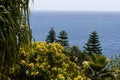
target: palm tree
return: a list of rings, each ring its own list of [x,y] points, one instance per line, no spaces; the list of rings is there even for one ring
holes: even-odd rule
[[[108,62],[109,62],[107,58],[103,55],[97,54],[95,54],[95,53],[90,56],[92,57],[89,57],[88,61],[85,61],[83,62],[84,66],[88,67],[85,69],[85,73],[87,77],[88,77],[92,80],[105,80],[109,78],[109,79],[113,79],[114,77],[113,72],[115,71],[112,71],[107,68],[106,67]]]
[[[11,66],[16,63],[19,55],[19,47],[23,45],[24,44],[29,45],[31,41],[31,32],[29,24],[29,0],[0,0],[0,75],[1,75],[5,74],[4,75],[8,76],[9,72]]]

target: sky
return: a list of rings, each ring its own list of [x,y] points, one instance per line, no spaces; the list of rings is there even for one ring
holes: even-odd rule
[[[34,3],[31,3],[30,1],[30,9],[34,11],[120,11],[120,0],[34,0]]]

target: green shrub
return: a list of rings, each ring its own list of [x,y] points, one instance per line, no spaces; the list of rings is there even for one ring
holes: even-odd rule
[[[64,48],[59,44],[57,43],[52,43],[48,44],[45,42],[34,42],[36,43],[32,43],[31,47],[27,48],[29,47],[24,47],[20,49],[21,54],[20,58],[21,58],[19,62],[16,66],[17,66],[14,70],[12,74],[13,74],[13,78],[16,79],[22,79],[26,80],[31,79],[35,80],[33,79],[40,80],[38,79],[47,80],[74,80],[72,79],[79,77],[77,76],[81,76],[82,79],[86,79],[86,78],[82,73],[81,75],[81,70],[79,66],[78,66],[74,63],[70,61],[68,57],[64,54],[63,53]]]

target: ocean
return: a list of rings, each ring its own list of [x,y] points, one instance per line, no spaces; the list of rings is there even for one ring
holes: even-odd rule
[[[101,45],[103,54],[109,57],[113,56],[117,54],[120,54],[120,12],[85,12],[74,12],[68,11],[62,12],[58,11],[44,11],[38,12],[32,11],[31,14],[30,19],[30,23],[32,31],[33,37],[36,41],[44,41],[46,38],[51,27],[53,27],[56,32],[56,36],[58,36],[59,32],[63,30],[67,31],[69,43],[71,46],[74,45],[79,46],[82,51],[83,49],[83,47],[88,40],[89,36],[89,34],[93,31],[97,31]]]

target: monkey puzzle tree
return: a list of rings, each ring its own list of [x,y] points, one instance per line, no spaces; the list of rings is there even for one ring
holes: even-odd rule
[[[0,78],[2,73],[2,75],[5,74],[6,76],[10,73],[8,73],[10,69],[10,65],[11,67],[15,62],[16,64],[17,58],[18,60],[17,56],[19,55],[19,47],[23,44],[29,45],[31,41],[31,31],[29,25],[29,0],[0,0]]]
[[[86,43],[84,47],[85,51],[85,53],[89,54],[90,56],[91,54],[92,53],[101,54],[102,52],[100,51],[102,51],[99,40],[98,36],[96,31],[93,31],[90,35],[90,36],[87,43]]]

